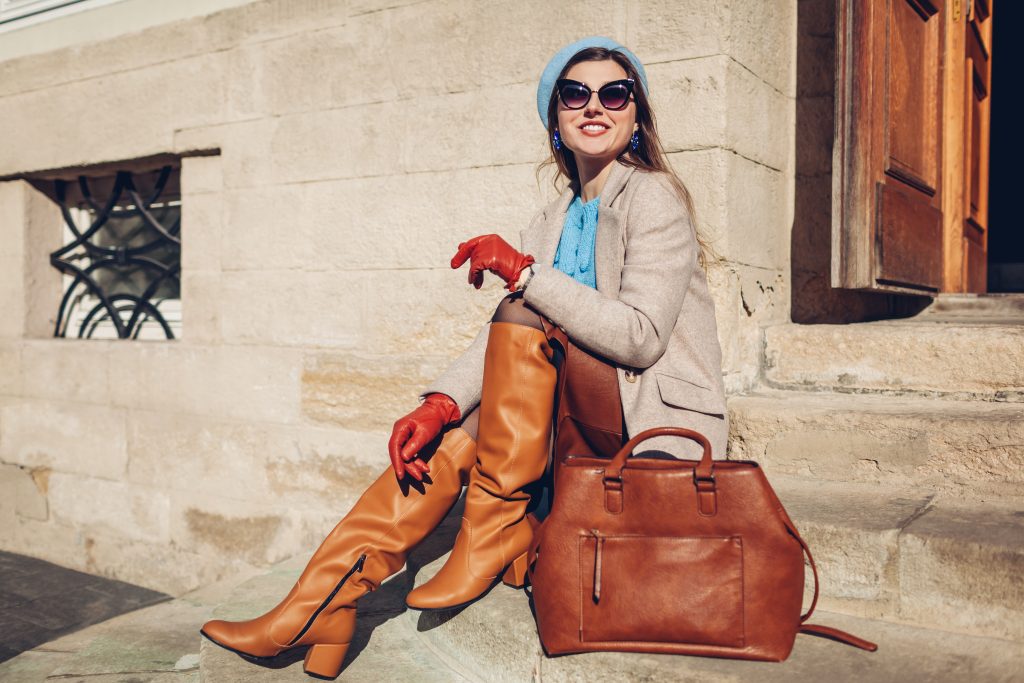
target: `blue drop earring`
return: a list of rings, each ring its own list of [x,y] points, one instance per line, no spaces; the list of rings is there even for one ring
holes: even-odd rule
[[[560,150],[562,146],[561,141],[558,130],[556,129],[553,134],[553,142],[555,150]]]
[[[639,145],[639,135],[638,131],[635,131],[632,137],[630,142],[632,151],[636,151]]]

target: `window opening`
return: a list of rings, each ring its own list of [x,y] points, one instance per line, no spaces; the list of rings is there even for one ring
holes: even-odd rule
[[[181,322],[180,282],[181,224],[181,202],[178,168],[166,165],[158,170],[147,172],[119,171],[113,175],[97,179],[79,175],[76,181],[54,180],[54,194],[64,219],[65,245],[51,254],[51,264],[64,274],[64,294],[60,303],[54,337],[145,339],[173,339],[180,336]]]

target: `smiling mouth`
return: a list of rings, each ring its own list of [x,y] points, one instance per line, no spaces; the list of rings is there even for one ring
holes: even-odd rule
[[[579,130],[584,134],[590,136],[597,136],[602,134],[608,131],[608,128],[600,125],[589,125],[585,126],[581,126]]]

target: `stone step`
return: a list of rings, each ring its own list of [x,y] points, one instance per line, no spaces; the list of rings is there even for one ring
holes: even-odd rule
[[[940,400],[913,396],[890,396],[828,392],[802,392],[763,388],[745,395],[730,397],[730,459],[758,461],[770,475],[795,475],[822,481],[879,483],[912,486],[922,490],[984,500],[997,497],[1018,497],[1024,492],[1024,403]]]
[[[473,680],[459,673],[457,662],[450,667],[410,626],[406,619],[397,618],[405,609],[404,599],[411,587],[409,576],[405,570],[387,580],[378,590],[363,597],[358,603],[357,630],[338,681],[416,681],[420,683],[446,683]],[[205,683],[285,683],[292,681],[307,683],[315,679],[303,672],[304,647],[287,651],[276,657],[254,663],[199,636],[197,627],[196,636],[199,640],[199,679]],[[312,551],[273,566],[269,572],[241,584],[213,613],[213,618],[240,620],[255,617],[274,607],[289,591],[312,555]],[[420,546],[432,547],[429,539]]]
[[[1010,324],[966,318],[953,321],[936,313],[931,316],[852,324],[823,324],[805,325],[786,323],[765,328],[764,380],[770,387],[781,388],[900,394],[915,392],[939,398],[1023,402],[1024,398],[1024,322]]]
[[[836,627],[879,644],[875,653],[806,634],[798,635],[792,653],[785,662],[772,663],[685,656],[605,652],[546,657],[537,634],[534,618],[525,592],[498,584],[481,599],[460,610],[432,612],[407,611],[404,616],[441,655],[458,662],[471,680],[503,682],[622,681],[671,681],[730,682],[756,680],[766,683],[806,680],[857,681],[861,683],[905,681],[959,682],[965,680],[1016,681],[1024,664],[1024,649],[1017,643],[998,638],[972,635],[816,609],[809,622]],[[447,555],[418,568],[410,562],[417,586],[437,572]],[[813,533],[807,535],[813,551],[816,544]],[[826,558],[824,572],[830,572]]]
[[[1024,324],[1024,293],[941,293],[934,298],[930,305],[912,318],[916,320],[951,322],[983,322],[1003,324]]]
[[[968,503],[952,497],[921,492],[913,488],[815,481],[765,474],[812,552],[820,579],[818,608],[861,618],[879,619],[925,627],[938,624],[951,631],[1024,643],[1024,585],[1019,576],[1024,563],[1024,500]],[[436,551],[425,557],[413,552],[408,562],[419,584],[439,567]],[[458,505],[438,531],[435,546],[450,548],[454,541],[460,514]],[[805,575],[806,605],[813,593],[813,575],[808,565]]]
[[[821,581],[818,607],[830,611],[927,627],[939,624],[945,630],[1024,643],[1024,582],[1020,579],[1024,564],[1024,498],[965,501],[954,496],[924,492],[915,487],[892,487],[872,484],[826,482],[772,475],[766,471],[769,480],[812,552]],[[808,567],[806,577],[808,601],[813,589],[813,575]]]
[[[544,656],[525,592],[499,584],[482,599],[461,610],[423,613],[403,608],[406,591],[437,573],[454,541],[463,507],[459,503],[435,532],[410,555],[408,567],[359,602],[357,636],[339,680],[510,681],[710,681],[824,679],[870,681],[922,680],[959,681],[968,678],[990,681],[1013,681],[1023,665],[1024,590],[1018,577],[1024,554],[1024,518],[1019,509],[973,506],[962,510],[934,496],[876,486],[820,485],[798,479],[772,477],[773,486],[811,548],[822,579],[822,594],[811,621],[843,629],[880,644],[874,654],[811,635],[799,635],[790,659],[778,664],[697,657],[619,653],[599,653],[550,658]],[[304,681],[301,651],[294,651],[258,666],[202,639],[199,664],[203,681]],[[240,619],[262,614],[290,590],[309,554],[275,566],[271,572],[240,585],[213,614],[218,618]],[[943,630],[923,627],[941,623]]]

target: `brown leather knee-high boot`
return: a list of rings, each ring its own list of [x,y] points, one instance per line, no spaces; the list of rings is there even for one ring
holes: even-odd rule
[[[521,585],[526,563],[525,555],[533,533],[533,526],[525,514],[530,495],[523,490],[543,475],[549,454],[554,396],[557,373],[550,344],[544,332],[529,326],[503,322],[492,322],[486,350],[477,444],[477,463],[470,475],[462,524],[452,552],[442,568],[435,576],[409,593],[405,602],[414,609],[444,609],[463,605],[478,598],[506,571],[506,581],[513,585]]]
[[[305,672],[328,677],[337,676],[355,628],[356,600],[402,568],[410,550],[436,528],[457,500],[476,460],[476,443],[464,429],[457,427],[447,431],[430,460],[429,480],[422,482],[398,481],[391,466],[369,487],[318,548],[292,589],[278,605],[264,615],[242,622],[212,620],[205,623],[200,632],[214,642],[231,650],[254,657],[271,657],[293,647],[310,646],[305,658]]]

